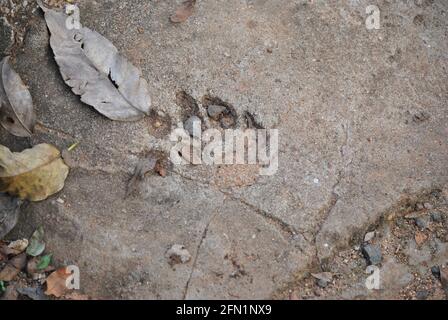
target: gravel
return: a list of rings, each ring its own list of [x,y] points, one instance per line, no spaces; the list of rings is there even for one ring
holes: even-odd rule
[[[13,44],[14,40],[13,41],[14,37],[13,31],[10,26],[6,19],[7,18],[2,17],[1,19],[0,17],[0,56],[3,56],[8,55],[9,50]]]
[[[432,221],[437,223],[442,222],[442,216],[440,212],[436,211],[435,211],[431,213],[431,217]]]
[[[378,245],[367,244],[362,247],[362,252],[369,265],[376,265],[382,262],[382,256],[381,249]]]

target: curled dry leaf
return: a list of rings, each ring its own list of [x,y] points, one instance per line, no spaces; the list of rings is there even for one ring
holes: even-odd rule
[[[64,81],[71,87],[74,93],[81,96],[81,101],[92,106],[99,112],[112,120],[133,121],[140,119],[149,113],[151,105],[147,81],[142,78],[140,71],[122,56],[111,42],[100,34],[85,27],[69,29],[66,25],[68,17],[65,13],[52,10],[44,6],[41,1],[37,1],[45,14],[45,19],[51,34],[50,44]]]
[[[0,63],[0,124],[13,135],[21,137],[27,137],[31,136],[36,120],[31,95],[18,74],[13,70],[9,63],[9,57],[5,57]]]
[[[48,272],[54,271],[55,269],[54,267],[50,265],[51,261],[51,256],[49,260],[49,255],[47,255],[41,258],[39,257],[34,257],[28,261],[27,265],[26,270],[28,274],[29,275],[33,277],[36,275]]]
[[[45,249],[44,236],[44,232],[43,227],[39,227],[32,235],[30,239],[28,249],[27,247],[26,253],[31,256],[36,257],[40,255]]]
[[[52,295],[56,297],[60,297],[64,295],[64,294],[68,292],[67,284],[67,280],[71,274],[67,269],[66,267],[63,267],[59,269],[50,274],[46,280],[47,288],[45,292],[46,295]]]
[[[4,193],[0,193],[0,240],[4,238],[15,226],[18,220],[20,211],[20,207],[22,203],[21,201]],[[1,179],[0,181],[0,187],[1,185]],[[1,173],[1,167],[0,170]]]
[[[58,192],[63,188],[69,169],[62,159],[59,150],[48,144],[39,144],[30,149],[27,149],[19,153],[14,153],[4,146],[0,145],[0,192],[5,192],[22,199],[26,199],[32,201],[41,201]]]
[[[9,247],[7,243],[3,241],[0,241],[0,262],[8,260],[8,257],[13,256],[15,256],[21,253],[21,252],[15,249]]]
[[[17,256],[16,256],[10,260],[8,262],[0,273],[0,281],[8,281],[6,282],[12,281],[25,266],[26,264],[26,255],[27,254],[23,253]]]
[[[196,2],[196,0],[185,0],[181,5],[176,11],[175,14],[170,17],[171,22],[175,23],[179,23],[184,22],[194,13],[194,9]]]
[[[52,254],[49,254],[44,256],[39,259],[39,263],[37,265],[37,269],[41,271],[46,270],[49,266],[51,262],[52,256]]]
[[[8,247],[8,248],[15,250],[20,253],[24,251],[28,246],[29,243],[27,239],[20,239],[15,241],[14,241],[9,244]]]

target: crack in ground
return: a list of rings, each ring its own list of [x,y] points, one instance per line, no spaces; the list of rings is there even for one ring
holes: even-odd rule
[[[269,222],[274,225],[289,237],[295,240],[300,237],[303,241],[304,238],[299,231],[295,229],[295,228],[279,218],[262,209],[257,207],[245,200],[237,197],[231,194],[221,190],[218,190],[231,199],[239,202],[244,205],[248,207],[257,214]],[[303,252],[302,248],[298,248],[302,251]]]
[[[308,242],[302,234],[304,232],[301,232],[281,219],[260,208],[257,207],[245,200],[241,198],[235,196],[229,192],[224,191],[214,186],[202,181],[189,177],[185,176],[177,171],[172,170],[171,172],[185,179],[205,186],[210,187],[227,197],[242,204],[251,209],[259,216],[268,221],[272,225],[276,226],[282,233],[287,235],[287,238],[291,238],[294,240],[299,240]],[[297,247],[304,254],[304,249],[300,246]]]
[[[321,231],[325,223],[338,203],[340,196],[336,191],[336,190],[345,176],[349,166],[353,163],[353,157],[349,157],[348,161],[344,161],[347,157],[347,149],[349,145],[350,135],[350,126],[346,124],[342,124],[342,128],[345,135],[344,140],[339,149],[343,164],[342,169],[338,170],[336,181],[333,185],[331,189],[331,196],[328,202],[324,207],[319,210],[319,217],[321,217],[316,230],[313,235],[313,241],[315,249],[315,256],[318,257],[318,249],[317,238]]]
[[[193,274],[196,269],[197,262],[202,245],[207,235],[209,227],[215,218],[219,213],[215,212],[205,227],[198,245],[197,248],[195,256],[191,269],[190,274],[185,286],[182,300],[186,300],[190,284]]]
[[[55,135],[65,140],[75,140],[77,139],[73,136],[63,131],[49,127],[44,124],[43,123],[38,121],[35,126],[35,130],[38,131],[52,135]]]

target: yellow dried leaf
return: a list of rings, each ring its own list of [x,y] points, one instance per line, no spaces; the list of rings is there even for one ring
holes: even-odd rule
[[[27,149],[19,153],[14,153],[4,146],[0,145],[0,192],[5,192],[22,199],[26,199],[32,201],[41,201],[58,192],[64,187],[64,183],[69,171],[69,169],[62,159],[59,150],[48,144],[40,144],[30,149]]]

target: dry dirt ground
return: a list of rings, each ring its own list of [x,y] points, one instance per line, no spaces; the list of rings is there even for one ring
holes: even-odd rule
[[[24,21],[13,24],[22,14],[2,13],[16,30],[14,43],[7,47],[3,30],[1,50],[12,53],[14,66],[31,90],[39,122],[34,136],[21,140],[0,132],[0,142],[16,151],[45,141],[64,149],[79,140],[80,144],[73,155],[70,174],[63,191],[47,201],[28,205],[10,238],[28,237],[37,225],[45,226],[48,246],[60,263],[80,266],[82,292],[100,298],[198,299],[209,298],[238,299],[379,298],[444,299],[445,295],[435,265],[443,275],[447,261],[448,149],[448,2],[444,0],[348,0],[344,1],[292,0],[198,0],[192,17],[183,23],[173,24],[169,18],[181,2],[173,0],[100,0],[79,2],[82,23],[108,37],[129,60],[139,67],[150,86],[155,114],[137,123],[111,122],[80,101],[62,81],[49,44],[49,37],[42,13],[31,0],[24,9]],[[172,166],[164,177],[156,174],[146,176],[135,193],[126,198],[126,186],[139,159],[152,150],[169,151],[168,133],[186,116],[178,97],[183,90],[197,101],[200,113],[206,118],[202,102],[205,95],[215,96],[232,105],[238,117],[237,127],[244,128],[247,111],[261,127],[279,129],[279,170],[274,176],[259,176],[252,166]],[[380,290],[367,290],[365,284],[367,263],[361,249],[367,244],[380,248],[382,256],[379,266],[381,282]],[[381,29],[368,31],[365,24],[367,6],[373,4],[381,9]],[[175,244],[183,245],[192,257],[184,262],[169,258],[168,250]],[[332,279],[318,283],[311,273],[330,272]],[[375,230],[375,236],[364,244],[364,235]],[[11,1],[0,0],[2,7],[10,6]],[[21,9],[25,1],[12,1]],[[18,30],[28,24],[28,33]]]

